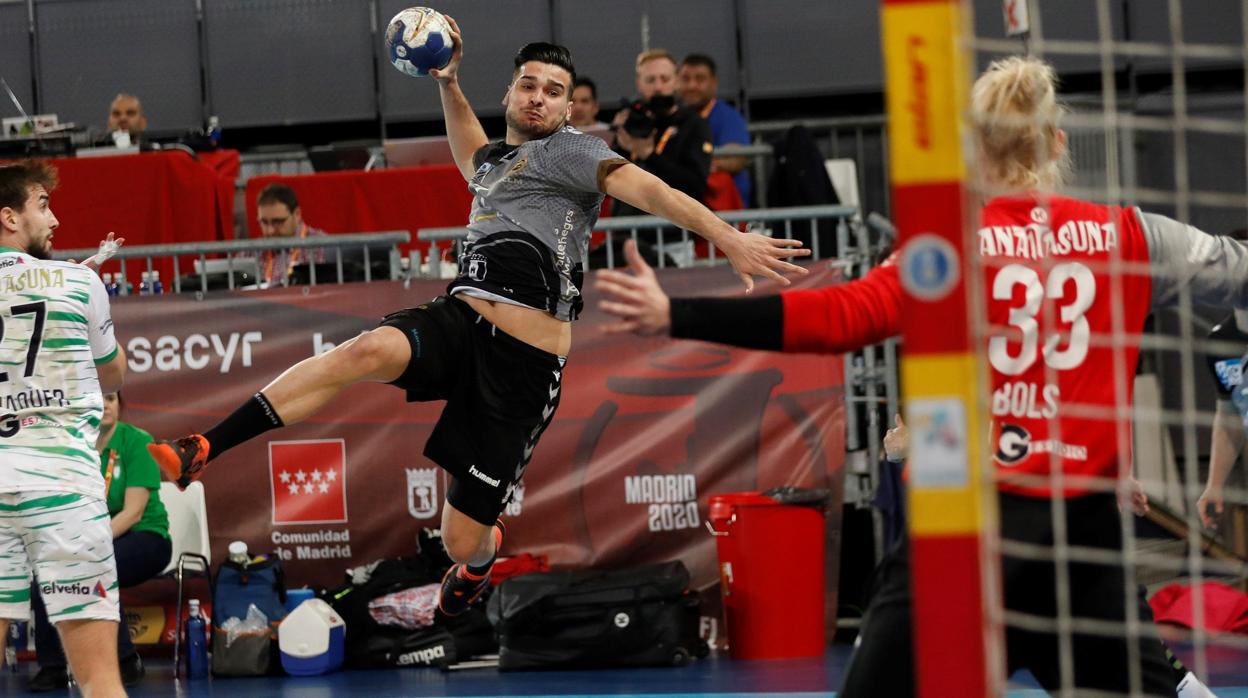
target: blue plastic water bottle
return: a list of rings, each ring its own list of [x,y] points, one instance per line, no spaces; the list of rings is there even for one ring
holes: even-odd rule
[[[189,616],[186,626],[186,640],[188,668],[188,677],[192,679],[205,678],[209,671],[205,620],[200,616],[200,603],[198,599],[190,599],[189,604]]]
[[[114,277],[112,274],[106,273],[101,275],[101,278],[106,290],[107,295],[111,297],[116,296],[118,290],[114,281]]]
[[[209,117],[206,131],[209,139],[214,146],[219,148],[221,146],[222,134],[219,118],[215,115]]]
[[[143,271],[141,274],[141,279],[139,289],[139,295],[144,296],[151,295],[151,285],[149,272]]]
[[[151,271],[151,295],[159,295],[163,294],[163,286],[160,280],[160,275],[159,271]]]

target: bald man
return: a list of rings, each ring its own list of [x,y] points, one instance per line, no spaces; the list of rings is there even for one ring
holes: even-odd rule
[[[120,93],[113,100],[110,107],[108,126],[110,132],[124,131],[134,137],[146,130],[147,122],[143,112],[141,102],[136,96],[126,93]]]

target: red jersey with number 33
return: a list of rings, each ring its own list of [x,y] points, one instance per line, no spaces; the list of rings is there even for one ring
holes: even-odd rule
[[[1002,491],[1042,497],[1058,490],[1050,477],[1059,471],[1065,479],[1060,488],[1065,497],[1111,486],[1121,471],[1129,472],[1131,456],[1130,406],[1141,331],[1152,304],[1148,246],[1137,211],[1065,198],[1012,197],[995,199],[984,207],[976,240],[984,270],[989,323],[986,356],[991,372],[992,444]],[[1086,478],[1107,478],[1097,487]]]

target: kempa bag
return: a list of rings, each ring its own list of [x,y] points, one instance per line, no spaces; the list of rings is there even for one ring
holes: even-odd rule
[[[689,589],[689,574],[683,563],[677,561],[614,571],[584,571],[531,574],[509,579],[498,587],[489,603],[488,612],[500,641],[499,669],[620,667],[625,666],[681,666],[708,653],[707,644],[699,637],[700,601]]]
[[[410,629],[381,625],[373,619],[369,611],[369,602],[382,596],[410,588],[438,582],[449,563],[438,540],[422,534],[420,556],[380,560],[373,564],[368,581],[360,585],[348,585],[327,593],[326,598],[345,621],[347,637],[346,664],[352,668],[443,666],[497,650],[492,629],[483,610],[475,606],[460,616],[448,618],[438,613],[432,626]]]

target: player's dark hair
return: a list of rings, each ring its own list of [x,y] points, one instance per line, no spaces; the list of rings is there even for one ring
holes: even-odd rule
[[[256,205],[259,206],[280,203],[285,204],[289,211],[293,213],[299,206],[298,198],[295,193],[289,186],[279,183],[273,183],[262,189],[257,198]]]
[[[0,167],[0,208],[11,208],[18,212],[22,211],[29,195],[29,188],[41,184],[49,193],[57,186],[58,180],[57,170],[50,163],[40,160],[30,160]]]
[[[576,71],[573,64],[570,51],[563,46],[546,42],[535,42],[524,45],[517,53],[514,60],[513,79],[525,62],[535,61],[557,66],[563,68],[570,74],[574,85],[576,81]]]
[[[574,80],[573,89],[580,87],[588,87],[591,93],[591,96],[595,102],[598,100],[598,96],[596,84],[593,80],[587,77],[579,77]]]
[[[694,53],[685,57],[681,65],[696,66],[702,66],[707,68],[712,76],[717,76],[717,67],[715,62],[709,55]]]

